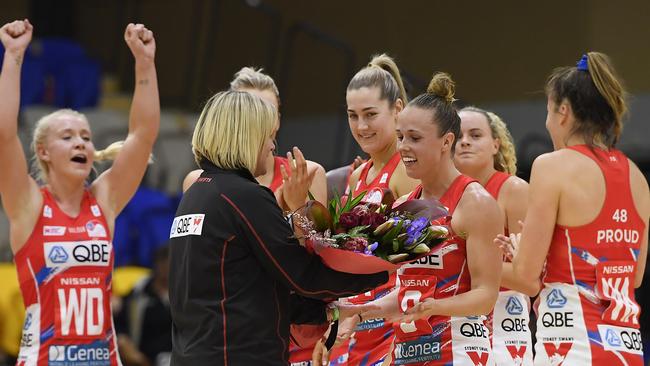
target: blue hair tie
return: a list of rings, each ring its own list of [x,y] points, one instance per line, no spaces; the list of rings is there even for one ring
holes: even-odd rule
[[[588,58],[587,54],[584,54],[581,59],[577,62],[576,66],[578,70],[583,71],[588,71]]]

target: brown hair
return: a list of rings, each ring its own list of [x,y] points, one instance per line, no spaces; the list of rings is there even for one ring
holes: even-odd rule
[[[583,136],[589,146],[593,146],[597,140],[609,148],[615,146],[621,136],[623,125],[623,118],[627,111],[626,92],[609,59],[605,54],[597,52],[587,52],[587,58],[588,70],[582,70],[575,67],[566,67],[556,68],[549,77],[546,84],[546,93],[557,105],[566,99],[570,104],[576,119],[576,125],[572,132]]]
[[[440,130],[439,137],[449,132],[453,132],[455,140],[460,134],[460,118],[454,106],[455,83],[448,74],[440,72],[434,74],[427,88],[426,92],[418,96],[408,104],[411,106],[433,111],[433,122],[437,124]],[[455,150],[455,142],[452,146],[452,155]]]
[[[494,168],[498,171],[504,172],[510,174],[516,174],[516,165],[517,161],[513,139],[504,121],[499,116],[492,112],[487,111],[477,107],[471,106],[460,109],[462,111],[478,113],[484,116],[486,119],[490,128],[492,138],[500,140],[499,149],[494,157]]]
[[[365,87],[369,88],[374,87],[379,88],[381,92],[380,97],[381,100],[388,100],[392,107],[396,102],[400,98],[405,105],[408,100],[400,72],[394,60],[389,55],[383,54],[374,56],[368,65],[358,72],[351,80],[348,85],[347,90],[356,90]]]

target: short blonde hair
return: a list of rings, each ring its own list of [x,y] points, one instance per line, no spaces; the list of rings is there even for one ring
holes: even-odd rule
[[[36,175],[36,179],[44,183],[48,181],[49,168],[46,162],[38,158],[37,149],[39,145],[44,145],[50,132],[51,122],[59,117],[68,116],[81,119],[89,123],[85,115],[72,109],[61,109],[40,118],[35,126],[32,138],[31,149],[34,154],[32,160],[32,168]],[[104,150],[96,150],[94,154],[94,162],[110,161],[114,160],[121,150],[124,141],[118,141],[111,144]]]
[[[257,165],[258,156],[266,140],[272,134],[277,116],[276,108],[269,103],[258,97],[246,92],[232,91],[225,91],[216,94],[208,100],[202,111],[195,128],[192,140],[192,146],[195,160],[198,164],[206,160],[223,169],[248,169],[253,175]]]

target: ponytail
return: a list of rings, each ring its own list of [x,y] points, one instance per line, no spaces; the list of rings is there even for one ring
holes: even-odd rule
[[[401,99],[403,104],[407,104],[408,100],[402,78],[398,67],[393,59],[389,56],[385,54],[381,54],[373,57],[369,64],[357,73],[352,79],[348,85],[347,90],[356,90],[365,87],[369,88],[376,87],[380,89],[380,100],[388,100],[391,106],[395,105],[397,99]]]
[[[627,111],[626,92],[607,56],[598,52],[588,52],[579,63],[577,67],[563,67],[555,69],[548,78],[546,86],[547,95],[558,105],[567,100],[570,104],[576,119],[576,125],[572,133],[582,135],[588,145],[593,146],[597,141],[609,148],[614,147],[620,138],[623,127],[623,119]]]

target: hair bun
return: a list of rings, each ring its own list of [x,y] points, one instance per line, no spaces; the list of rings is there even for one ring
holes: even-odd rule
[[[449,74],[443,72],[439,72],[434,74],[427,88],[427,93],[432,94],[445,100],[449,104],[453,103],[456,99],[454,98],[455,90],[455,82],[451,78]]]

